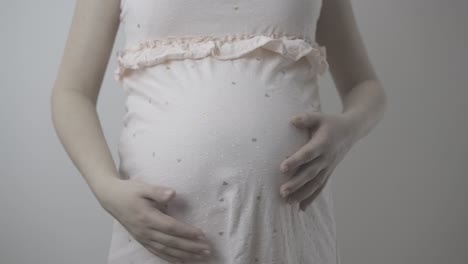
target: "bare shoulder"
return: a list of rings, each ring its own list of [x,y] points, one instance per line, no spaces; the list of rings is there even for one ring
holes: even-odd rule
[[[100,88],[114,44],[115,39],[120,23],[120,0],[76,0],[71,24],[54,86],[54,90],[72,90],[96,98]]]

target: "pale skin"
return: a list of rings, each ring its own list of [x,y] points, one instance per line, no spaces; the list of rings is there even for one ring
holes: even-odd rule
[[[58,136],[67,153],[84,178],[102,207],[121,223],[138,242],[155,255],[172,263],[209,257],[203,254],[201,250],[210,250],[211,246],[206,239],[196,238],[204,233],[200,228],[178,220],[164,213],[164,205],[176,196],[176,190],[164,186],[152,185],[137,180],[125,180],[120,178],[104,136],[96,109],[99,92],[112,51],[119,24],[120,1],[116,0],[97,1],[91,0],[79,0],[76,4],[71,26],[60,66],[51,96],[52,119]],[[382,117],[386,106],[386,97],[369,60],[355,21],[350,0],[323,0],[323,7],[317,30],[317,41],[322,45],[326,46],[330,72],[342,101],[343,111],[337,114],[317,112],[301,114],[302,121],[290,122],[299,129],[308,129],[310,133],[310,141],[278,165],[278,170],[287,164],[290,168],[289,172],[284,172],[285,180],[278,191],[283,195],[284,189],[290,189],[290,202],[297,203],[303,210],[311,204],[326,184],[334,169],[348,151],[358,140],[367,135]],[[165,196],[166,189],[171,192],[169,196]]]

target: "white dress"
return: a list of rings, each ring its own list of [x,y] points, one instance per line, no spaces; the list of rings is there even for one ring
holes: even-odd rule
[[[120,160],[119,171],[123,179],[137,179],[152,184],[173,188],[178,195],[168,203],[167,214],[203,230],[212,246],[212,256],[205,260],[184,263],[227,264],[339,264],[331,190],[331,180],[312,204],[303,213],[297,204],[289,204],[280,196],[280,186],[289,178],[279,171],[280,163],[309,140],[308,131],[292,126],[289,121],[294,114],[310,111],[321,111],[317,77],[328,70],[325,48],[315,42],[316,23],[320,13],[321,0],[209,0],[198,1],[178,0],[121,0],[121,19],[126,41],[125,47],[117,52],[118,60],[115,78],[125,91],[126,107],[118,150]],[[115,218],[107,264],[160,264],[168,262],[154,255],[135,240]]]

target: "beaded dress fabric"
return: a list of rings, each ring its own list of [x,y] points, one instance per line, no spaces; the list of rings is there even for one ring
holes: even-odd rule
[[[135,179],[151,184],[173,188],[177,194],[167,205],[165,212],[172,217],[203,230],[212,249],[212,255],[202,260],[187,261],[183,263],[228,264],[339,264],[339,260],[330,179],[321,193],[305,211],[300,211],[297,203],[289,204],[280,196],[280,186],[290,178],[279,170],[280,163],[310,140],[308,131],[291,125],[290,118],[295,114],[311,111],[321,111],[318,80],[328,69],[325,48],[315,43],[315,31],[322,4],[321,0],[121,0],[121,24],[125,37],[125,46],[117,52],[117,65],[115,79],[125,92],[125,107],[118,149],[120,176],[124,179]],[[107,264],[165,264],[170,263],[153,254],[135,240],[119,222],[114,219],[112,237]]]

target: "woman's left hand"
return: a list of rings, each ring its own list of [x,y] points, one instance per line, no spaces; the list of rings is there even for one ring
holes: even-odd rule
[[[286,198],[288,203],[298,202],[300,210],[305,210],[321,192],[327,183],[331,174],[336,167],[355,142],[353,122],[349,117],[341,113],[337,114],[331,114],[316,111],[305,113],[292,118],[291,123],[297,127],[303,129],[309,129],[309,132],[312,136],[308,143],[303,146],[296,152],[283,161],[280,167],[281,171],[291,176],[290,180],[282,184],[280,188],[280,193]]]

